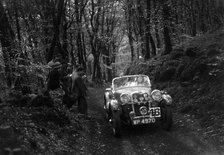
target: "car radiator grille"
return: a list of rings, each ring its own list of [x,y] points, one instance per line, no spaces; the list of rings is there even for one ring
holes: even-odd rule
[[[135,93],[131,95],[133,96],[132,97],[134,104],[133,109],[134,107],[135,115],[138,116],[142,116],[142,114],[140,112],[140,108],[144,106],[145,108],[146,106],[148,112],[149,107],[149,103],[147,102],[145,94],[141,93]],[[148,113],[147,111],[147,113],[146,116]]]
[[[138,104],[137,102],[135,105],[134,103],[134,107],[135,115],[138,116],[142,116],[142,114],[140,112],[140,108],[144,106],[148,109],[146,110],[148,111],[149,109],[149,104],[147,103],[140,103]],[[147,112],[146,116],[148,113],[148,112]]]

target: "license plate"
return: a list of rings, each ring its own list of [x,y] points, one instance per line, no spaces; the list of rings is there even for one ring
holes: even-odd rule
[[[156,121],[156,119],[154,118],[141,118],[133,120],[133,123],[134,125],[143,124],[155,123]]]
[[[161,117],[161,111],[160,107],[153,107],[148,109],[150,110],[148,112],[150,117]]]

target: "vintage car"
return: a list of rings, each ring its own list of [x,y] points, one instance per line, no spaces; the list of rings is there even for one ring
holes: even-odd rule
[[[149,77],[145,75],[129,75],[113,78],[111,88],[107,88],[104,97],[104,108],[106,112],[106,117],[108,121],[112,124],[113,135],[117,137],[121,136],[122,129],[122,125],[133,125],[133,126],[145,124],[150,124],[160,122],[162,127],[166,130],[170,130],[172,126],[172,99],[170,95],[163,91],[157,90],[151,90],[151,85]]]

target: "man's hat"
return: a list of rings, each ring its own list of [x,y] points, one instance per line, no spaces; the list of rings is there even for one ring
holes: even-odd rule
[[[62,67],[62,64],[60,62],[56,62],[50,67],[57,69]]]

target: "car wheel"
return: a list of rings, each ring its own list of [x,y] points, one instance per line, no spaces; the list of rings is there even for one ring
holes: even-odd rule
[[[121,135],[121,123],[120,116],[119,112],[112,112],[112,125],[113,135],[116,137],[120,137]]]
[[[162,116],[161,123],[163,129],[167,131],[170,131],[172,127],[173,122],[173,118],[172,111],[171,107],[163,107],[165,108],[161,108],[162,112]]]

